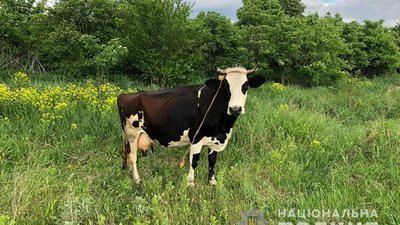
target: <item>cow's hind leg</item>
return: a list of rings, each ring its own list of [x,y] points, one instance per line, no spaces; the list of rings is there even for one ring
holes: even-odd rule
[[[188,176],[187,181],[187,185],[190,186],[194,186],[194,177],[195,169],[198,165],[198,162],[200,158],[200,153],[202,146],[199,142],[198,144],[192,145],[190,147],[190,167]]]
[[[141,181],[141,180],[138,173],[137,166],[137,160],[138,142],[138,137],[137,135],[134,139],[129,141],[130,152],[129,152],[127,161],[130,167],[133,179],[135,182],[135,183],[139,184]]]
[[[208,152],[209,171],[208,176],[208,182],[212,185],[216,185],[217,183],[216,179],[215,178],[215,174],[214,167],[216,163],[217,157],[217,152],[209,149]]]

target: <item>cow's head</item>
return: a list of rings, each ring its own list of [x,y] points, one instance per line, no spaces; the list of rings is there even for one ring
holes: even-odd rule
[[[241,114],[245,113],[245,103],[247,95],[248,88],[256,88],[260,86],[265,82],[265,78],[258,76],[247,77],[247,75],[252,73],[256,71],[256,69],[248,70],[242,67],[234,67],[232,68],[228,68],[225,70],[217,69],[218,73],[223,76],[223,83],[221,91],[228,93],[229,99],[227,110],[227,115],[237,116]],[[210,86],[219,87],[220,81],[215,79],[211,79],[206,82],[206,86]]]

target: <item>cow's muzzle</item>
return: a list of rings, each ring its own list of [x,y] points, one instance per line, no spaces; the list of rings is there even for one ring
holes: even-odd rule
[[[242,107],[240,106],[232,106],[234,107],[229,107],[229,114],[233,116],[239,116],[242,112]]]

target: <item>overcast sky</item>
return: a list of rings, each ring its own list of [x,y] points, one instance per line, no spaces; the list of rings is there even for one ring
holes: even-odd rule
[[[324,15],[328,12],[334,14],[338,12],[342,15],[345,21],[349,21],[356,20],[360,22],[366,19],[375,21],[380,19],[384,19],[387,26],[393,26],[400,22],[400,0],[301,0],[307,6],[306,10],[306,14],[313,12],[319,12],[320,15]],[[187,1],[195,4],[193,8],[193,16],[197,15],[199,11],[211,11],[211,10],[219,12],[234,21],[236,21],[236,10],[242,6],[242,0],[188,0]]]

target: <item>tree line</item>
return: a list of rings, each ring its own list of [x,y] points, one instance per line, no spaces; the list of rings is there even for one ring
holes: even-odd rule
[[[321,16],[317,14],[303,15],[305,7],[300,0],[243,0],[243,6],[237,10],[238,21],[234,22],[217,12],[201,12],[194,18],[190,17],[192,5],[181,0],[60,0],[50,7],[46,5],[48,1],[28,0],[1,0],[0,5],[0,68],[59,73],[68,76],[82,77],[96,75],[118,74],[161,86],[168,86],[195,81],[207,77],[215,77],[215,68],[241,65],[248,68],[259,65],[259,72],[271,80],[305,86],[329,85],[344,77],[369,77],[391,75],[400,67],[400,24],[392,28],[384,27],[383,21],[345,22],[339,14]]]

